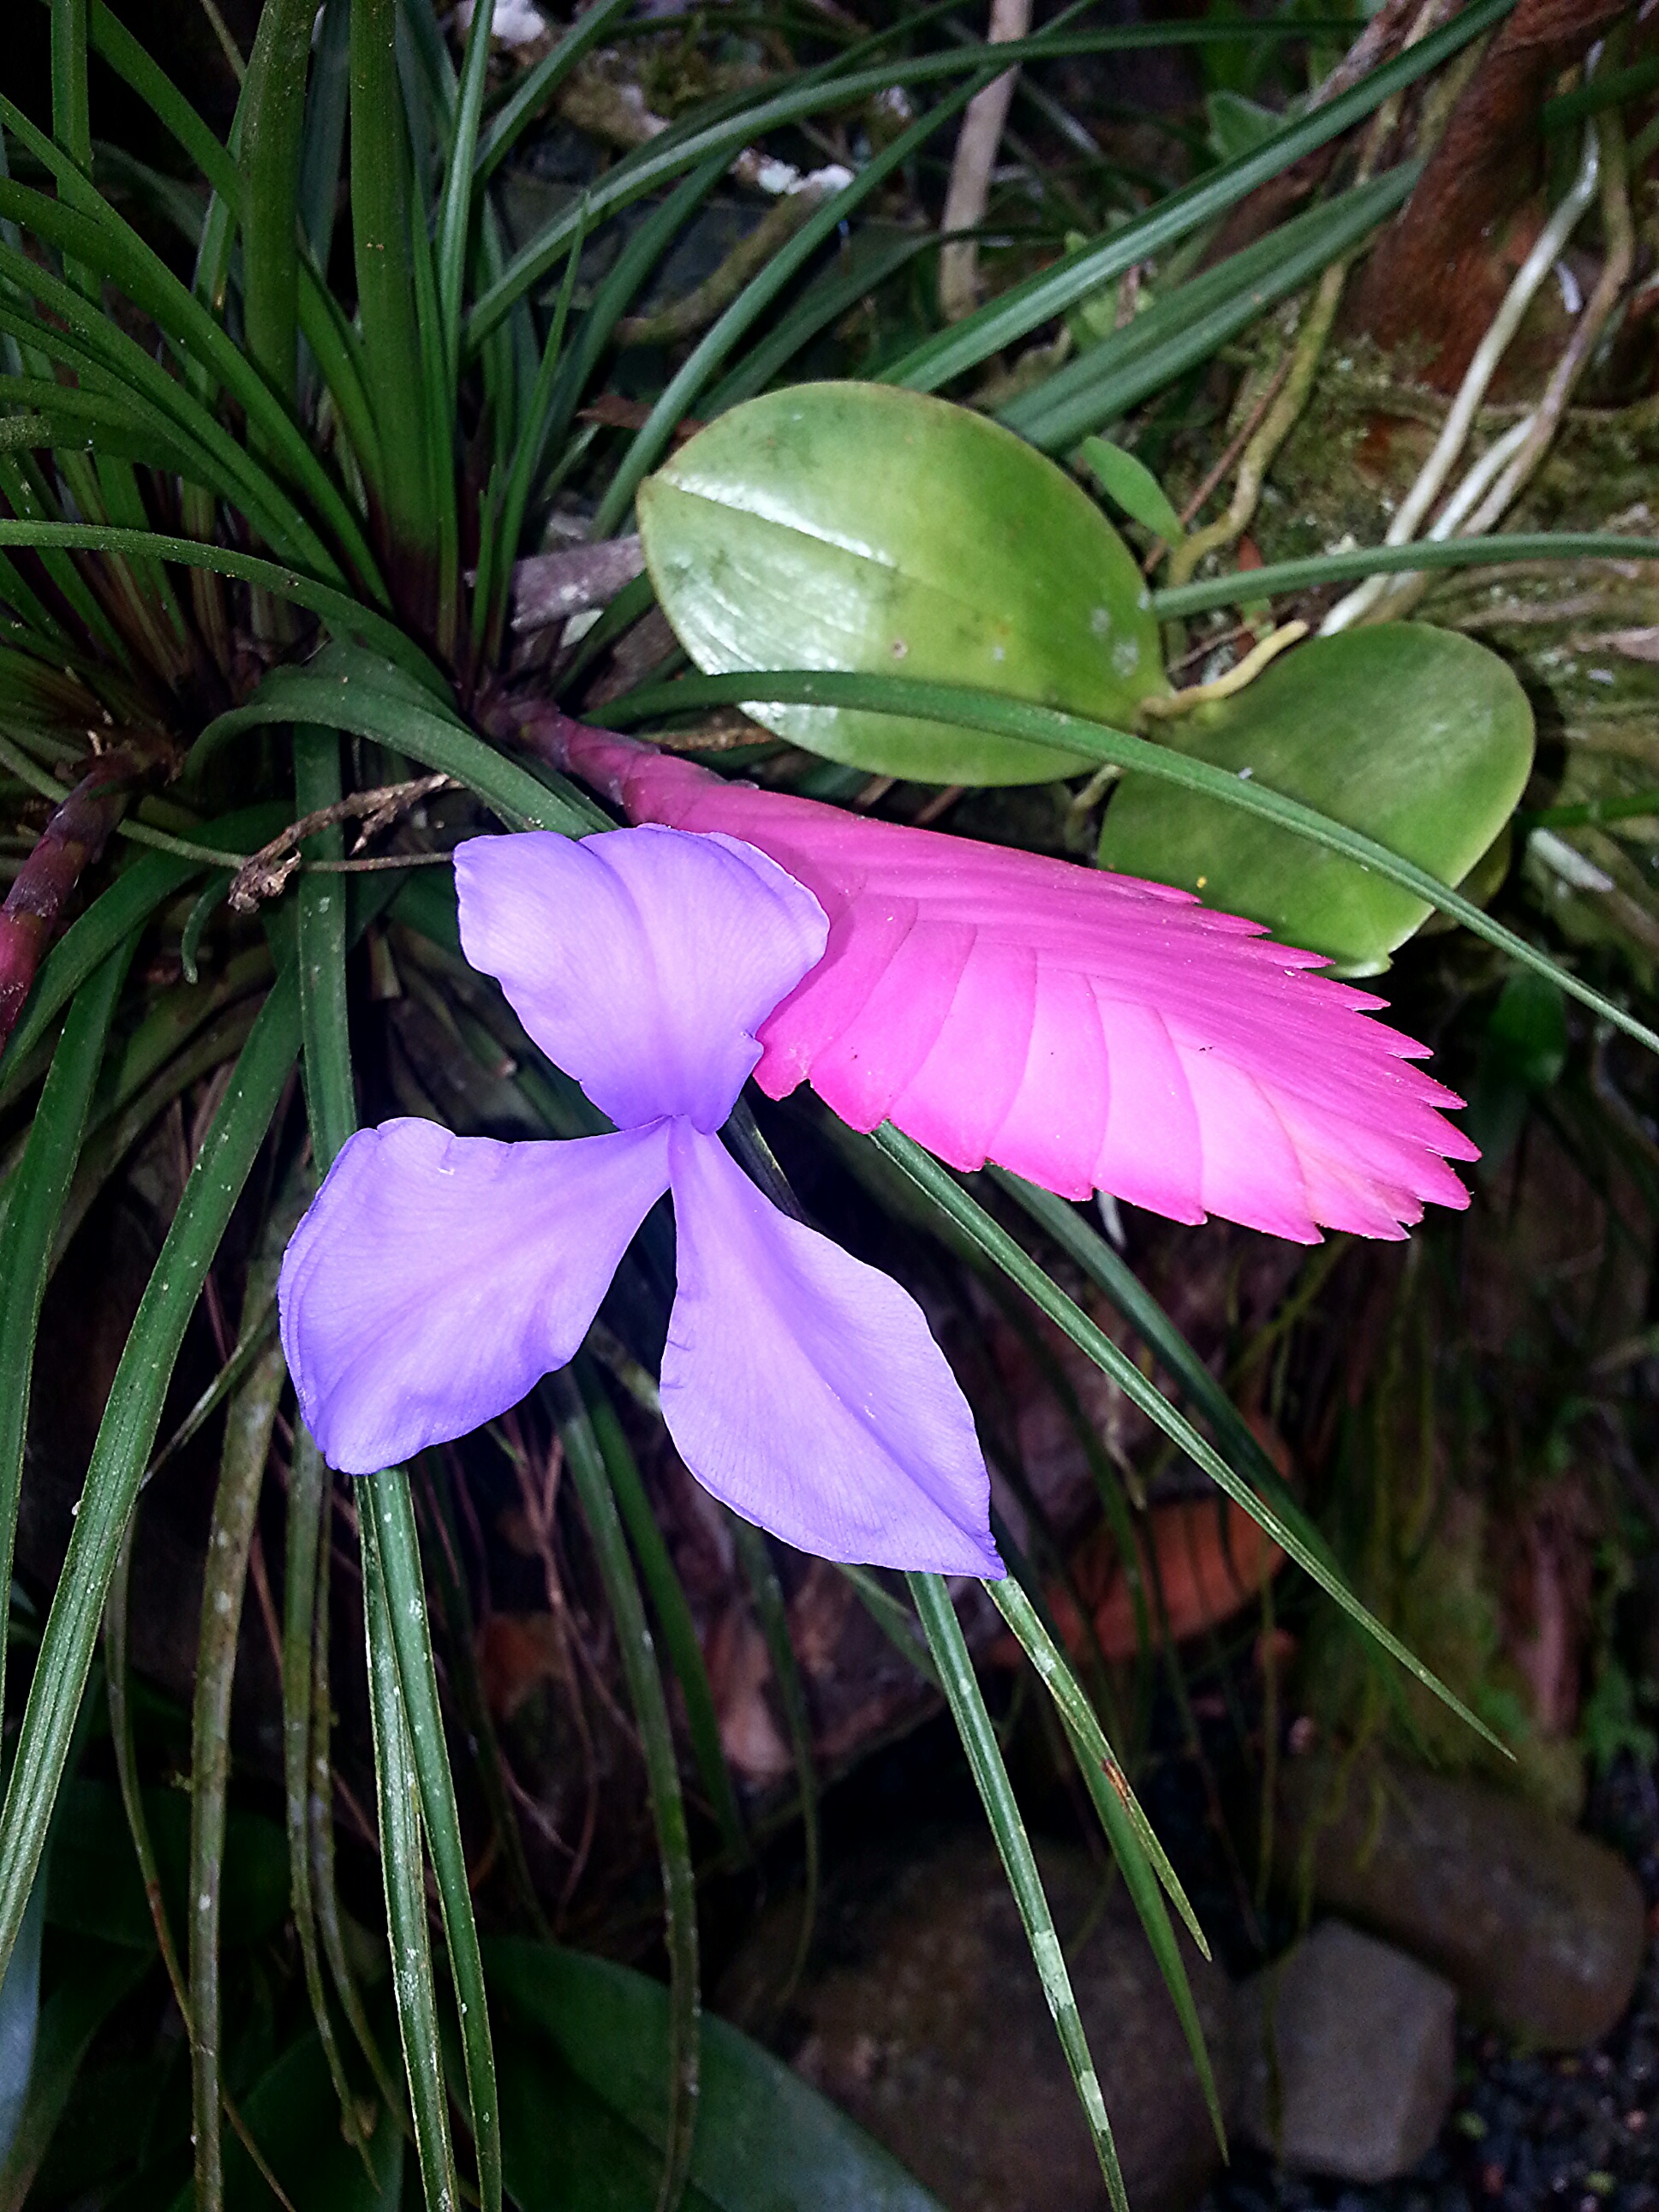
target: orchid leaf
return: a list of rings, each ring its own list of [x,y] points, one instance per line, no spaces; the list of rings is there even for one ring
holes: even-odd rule
[[[1129,720],[1141,698],[1166,688],[1146,592],[1129,552],[1097,507],[1064,472],[983,417],[935,400],[874,386],[828,383],[789,389],[737,407],[702,432],[639,491],[639,512],[647,562],[664,611],[694,661],[709,673],[773,663],[963,681],[1105,720]],[[1081,757],[907,717],[763,702],[748,708],[765,726],[822,755],[872,771],[942,783],[997,784],[1049,780],[1084,766]]]
[[[937,104],[861,168],[849,182],[825,199],[787,245],[776,252],[703,337],[657,401],[609,486],[592,525],[595,537],[605,536],[620,525],[643,477],[669,444],[672,433],[738,343],[837,230],[845,232],[863,203],[919,152],[925,143],[991,81],[990,73],[969,80]],[[842,388],[849,392],[870,388],[850,384]]]
[[[503,2037],[501,2060],[504,2147],[511,2194],[526,2212],[559,2212],[575,2203],[613,2212],[647,2212],[654,2197],[668,2118],[665,2084],[670,2029],[668,1990],[657,1979],[609,1960],[524,1939],[495,1938],[484,1947],[493,2005],[514,2032]],[[896,2161],[789,2069],[723,2021],[709,2016],[702,2021],[703,2077],[684,2212],[825,2212],[829,2207],[859,2207],[859,2212],[940,2212],[936,2201]]]
[[[1376,840],[1454,886],[1490,846],[1519,799],[1532,764],[1534,721],[1524,691],[1505,662],[1470,638],[1419,623],[1382,624],[1314,641],[1283,656],[1244,690],[1167,726],[1170,743],[1182,752],[1292,798]],[[1326,953],[1348,974],[1375,973],[1430,915],[1430,902],[1338,853],[1314,848],[1287,830],[1203,793],[1177,791],[1130,774],[1111,800],[1098,845],[1101,866],[1194,890],[1209,906],[1257,920],[1285,943]]]

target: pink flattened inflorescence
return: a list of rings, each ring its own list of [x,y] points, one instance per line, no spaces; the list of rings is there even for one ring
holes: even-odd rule
[[[1186,893],[1023,851],[871,820],[823,804],[743,786],[610,733],[562,722],[554,742],[571,767],[624,807],[631,819],[734,836],[766,854],[815,896],[830,923],[825,955],[763,1021],[756,1080],[775,1098],[805,1081],[854,1128],[888,1121],[963,1170],[994,1162],[1071,1198],[1101,1189],[1186,1222],[1215,1213],[1297,1241],[1316,1241],[1321,1226],[1397,1239],[1430,1201],[1461,1208],[1468,1194],[1447,1162],[1475,1158],[1476,1148],[1443,1116],[1462,1102],[1414,1065],[1426,1048],[1371,1018],[1384,1001],[1317,973],[1319,957],[1273,944],[1255,923],[1209,910]]]

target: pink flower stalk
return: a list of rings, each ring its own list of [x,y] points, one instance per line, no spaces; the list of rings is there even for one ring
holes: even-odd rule
[[[1466,1207],[1468,1194],[1446,1161],[1475,1159],[1479,1151],[1437,1111],[1462,1103],[1412,1063],[1427,1048],[1369,1017],[1387,1002],[1316,973],[1321,956],[1275,945],[1252,921],[1209,910],[1182,891],[1024,852],[872,820],[821,803],[731,782],[699,766],[538,708],[525,719],[524,738],[623,808],[631,821],[735,836],[767,854],[816,896],[830,925],[826,952],[759,1026],[756,1081],[775,1099],[805,1080],[850,1127],[866,1132],[885,1120],[964,1171],[994,1162],[1072,1199],[1101,1190],[1186,1223],[1215,1213],[1298,1242],[1318,1242],[1321,1225],[1396,1240],[1430,1202]]]

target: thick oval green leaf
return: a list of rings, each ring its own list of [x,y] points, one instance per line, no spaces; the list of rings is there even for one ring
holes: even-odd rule
[[[588,2212],[647,2212],[656,2201],[667,2113],[668,1990],[659,1982],[623,1966],[537,1941],[501,1937],[484,1942],[486,1971],[497,2023],[504,2159],[509,2191],[525,2212],[558,2212],[579,2204]],[[790,2069],[726,2023],[705,2014],[702,2023],[702,2092],[684,2212],[941,2212],[935,2199],[890,2156]]]
[[[1532,765],[1532,713],[1521,686],[1503,660],[1470,639],[1421,623],[1382,624],[1310,642],[1284,656],[1235,697],[1201,708],[1169,727],[1168,742],[1182,751],[1301,801],[1372,838],[1455,886],[1488,848],[1520,798]],[[1355,862],[1321,849],[1239,808],[1130,774],[1109,807],[1097,851],[1101,866],[1194,890],[1209,906],[1258,920],[1283,942],[1322,952],[1349,973],[1376,973],[1429,915],[1428,903]]]
[[[1142,698],[1167,690],[1146,590],[1127,548],[1090,498],[1058,467],[993,422],[945,402],[884,386],[827,382],[771,393],[719,416],[640,489],[638,506],[646,557],[659,601],[686,651],[708,674],[768,667],[885,672],[976,684],[1112,723],[1129,720]],[[870,771],[941,783],[1007,784],[1047,781],[1088,765],[1075,757],[935,723],[845,709],[757,703],[747,709],[769,728],[811,750]]]

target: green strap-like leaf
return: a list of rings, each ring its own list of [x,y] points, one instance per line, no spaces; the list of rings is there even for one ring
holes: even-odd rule
[[[1422,166],[1407,161],[1276,227],[1265,237],[1154,301],[1145,311],[999,411],[997,419],[1047,453],[1061,453],[1168,386],[1358,246],[1372,229],[1406,199]],[[1160,533],[1168,537],[1172,514],[1166,517]]]
[[[458,101],[452,129],[435,234],[438,291],[447,397],[453,407],[459,367],[462,295],[472,199],[474,160],[487,79],[489,40],[495,0],[477,0],[468,33]]]
[[[436,696],[448,697],[448,686],[434,665],[408,635],[384,615],[311,574],[228,548],[160,532],[89,525],[0,519],[0,547],[13,545],[33,550],[72,549],[96,552],[142,554],[252,583],[319,616],[343,641],[358,635]]]
[[[694,1754],[727,1852],[738,1864],[750,1858],[750,1848],[732,1778],[721,1745],[716,1707],[690,1608],[621,1423],[601,1389],[586,1391],[589,1418],[657,1620],[658,1627],[684,1697]]]
[[[455,1984],[483,2212],[500,2212],[501,2184],[498,2109],[487,2003],[463,1844],[434,1666],[422,1571],[407,1475],[392,1468],[357,1485],[364,1548],[366,1625],[375,1698],[390,1698],[394,1712],[376,1710],[376,1743],[383,1816],[394,1823],[383,1837],[394,1953],[414,1940],[407,1923],[411,1895],[420,1899],[421,1942],[425,1942],[420,1832],[422,1821],[432,1856]],[[325,1172],[356,1125],[343,975],[347,932],[337,884],[313,876],[297,906],[298,964],[307,1101],[316,1163]],[[428,2197],[453,2168],[440,2078],[434,2093],[424,2047],[431,1962],[412,1958],[398,1985],[399,2017]],[[306,807],[328,804],[339,789],[338,746],[319,729],[302,728],[296,738],[296,791]],[[412,1813],[403,1808],[405,1765],[419,1802]],[[412,1853],[412,1864],[391,1865],[392,1850]],[[437,2112],[422,2107],[435,2094]]]
[[[714,105],[719,112],[708,120],[692,116],[616,163],[590,191],[590,218],[595,223],[713,155],[729,159],[751,142],[829,108],[851,108],[872,93],[969,75],[992,64],[1000,69],[1076,55],[1262,39],[1269,27],[1200,21],[1131,25],[1094,33],[1065,33],[988,46],[978,41],[948,52],[902,55],[868,68],[847,68],[846,57],[780,89]],[[1515,0],[1476,0],[1452,23],[1275,139],[1247,161],[1210,173],[1200,197],[1190,187],[1112,236],[1128,255],[1103,276],[1092,269],[1055,305],[1045,305],[1018,326],[983,343],[979,317],[955,327],[975,335],[935,374],[915,355],[887,374],[930,391],[1092,290],[1113,275],[1224,212],[1255,185],[1341,131],[1505,14]],[[574,208],[549,222],[518,254],[477,302],[469,319],[465,342],[475,347],[562,255],[574,225]],[[1287,21],[1280,35],[1306,35],[1311,27]],[[1076,269],[1076,257],[1060,264],[1062,289]]]
[[[1030,1842],[943,1576],[913,1571],[907,1578],[1024,1924],[1034,1962],[1081,2101],[1115,2212],[1128,2212],[1128,2203],[1109,2124],[1072,1984]]]
[[[168,1382],[190,1319],[238,1197],[268,1129],[299,1047],[298,994],[293,977],[280,977],[269,995],[198,1156],[133,1323],[111,1389],[39,1654],[0,1821],[0,1966],[9,1956],[42,1849],[92,1659],[99,1620],[133,1500],[154,1445]]]
[[[290,1905],[300,1946],[308,2002],[338,2103],[342,2130],[372,2172],[359,2118],[357,2101],[345,2070],[324,1982],[309,1844],[310,1761],[314,1686],[313,1655],[316,1621],[318,1559],[332,1503],[327,1469],[308,1431],[301,1425],[295,1436],[287,1497],[282,1671],[284,1793],[290,1874]]]
[[[1324,1559],[1277,1510],[1233,1470],[1127,1357],[959,1184],[947,1169],[890,1123],[883,1123],[869,1139],[996,1266],[1175,1443],[1232,1499],[1362,1627],[1427,1688],[1497,1749],[1505,1748],[1486,1726],[1352,1595]]]
[[[629,8],[632,0],[593,0],[593,3],[580,12],[555,47],[520,79],[494,118],[489,131],[475,157],[479,183],[491,174],[527,126],[546,110],[558,88],[579,62]]]
[[[376,1535],[377,1518],[365,1503],[359,1517],[366,1634],[377,1790],[381,1863],[396,2001],[427,2212],[457,2212],[459,2197],[449,2124],[424,1883],[420,1787],[404,1715],[398,1668]]]
[[[1165,589],[1152,594],[1152,610],[1160,619],[1173,619],[1219,607],[1264,600],[1278,595],[1381,574],[1540,561],[1582,561],[1659,562],[1659,541],[1627,537],[1616,532],[1528,532],[1357,549],[1291,561]]]
[[[263,8],[242,102],[241,161],[245,183],[242,229],[244,325],[248,354],[276,390],[292,406],[296,394],[300,259],[297,218],[307,67],[315,9],[311,0],[269,0]]]
[[[436,492],[416,304],[411,163],[395,52],[394,0],[354,0],[350,15],[350,167],[352,219],[360,318],[367,356],[376,364],[371,396],[386,471],[378,488],[400,579],[400,603],[412,592],[418,605],[434,580],[427,568],[438,543]],[[419,245],[425,250],[424,216]]]
[[[229,198],[239,198],[239,181],[234,162],[215,134],[151,55],[100,0],[92,0],[88,25],[91,43],[104,61],[148,104],[216,191]]]
[[[0,208],[64,254],[83,260],[154,318],[183,360],[210,374],[245,410],[252,428],[334,536],[357,577],[379,598],[385,591],[356,515],[280,398],[191,292],[104,202],[94,216],[11,183],[0,183]],[[191,428],[207,449],[236,448],[206,411],[119,331],[96,328],[97,310],[90,308],[70,325],[97,356],[118,363],[128,381],[140,381],[157,404]],[[24,292],[31,292],[60,314],[71,291],[9,251],[4,266]],[[243,452],[240,464],[262,507],[280,507],[276,487]],[[308,526],[292,515],[286,529],[270,533],[272,544],[301,545]]]
[[[601,811],[559,778],[555,787],[471,733],[453,713],[446,713],[406,684],[395,689],[397,672],[366,653],[334,647],[303,669],[279,668],[268,674],[250,702],[217,718],[202,732],[192,754],[192,770],[225,739],[243,729],[276,722],[306,721],[375,738],[466,783],[513,829],[539,828],[579,836],[612,824]]]
[[[684,2193],[692,2156],[700,2075],[700,2007],[696,1888],[672,1729],[660,1673],[616,1501],[580,1388],[568,1368],[549,1379],[568,1468],[577,1489],[617,1636],[617,1647],[640,1734],[661,1863],[671,1988],[668,2115],[665,2164],[657,2198],[657,2212],[674,2212]]]
[[[376,1637],[389,1632],[394,1655],[401,1717],[440,1899],[456,1996],[483,2212],[501,2212],[502,2189],[499,2112],[487,1998],[463,1842],[437,1687],[420,1553],[407,1474],[399,1468],[364,1478],[356,1486],[363,1527],[373,1527],[386,1603],[385,1621],[369,1625],[371,1665],[381,1667]],[[410,2048],[410,2032],[425,2033],[416,2019],[399,2008],[413,2087],[418,2057]]]
[[[68,1194],[109,1027],[131,958],[134,939],[130,935],[111,951],[76,993],[31,1127],[27,1150],[15,1174],[0,1236],[0,1629],[9,1617],[13,1559],[36,1335],[58,1218]],[[0,1633],[0,1698],[3,1696],[6,1637]]]
[[[201,1620],[192,1709],[189,1881],[187,1909],[192,2102],[197,2212],[218,2212],[225,2197],[220,2121],[223,2083],[222,2063],[221,1913],[230,1760],[230,1710],[250,1552],[275,1422],[287,1374],[280,1344],[272,1342],[259,1355],[228,1407],[204,1573]],[[277,1257],[266,1251],[249,1267],[245,1316],[257,1311],[274,1291]]]
[[[1372,113],[1383,101],[1437,68],[1507,15],[1515,0],[1474,0],[1453,19],[1329,101],[1314,107],[1253,150],[1207,173],[1158,203],[1144,215],[1091,242],[1005,293],[945,332],[926,341],[883,371],[884,380],[935,392],[1101,289],[1137,263],[1156,256],[1225,213],[1251,191]],[[997,50],[1013,58],[1012,45]]]
[[[1015,1634],[1059,1710],[1109,1841],[1179,2018],[1218,2141],[1225,2151],[1224,2124],[1208,2052],[1188,1976],[1163,1899],[1170,1896],[1205,1958],[1211,1954],[1191,1906],[1092,1708],[1065,1657],[1019,1583],[1011,1577],[985,1587]]]
[[[356,1125],[349,1038],[346,983],[347,904],[343,884],[321,873],[301,873],[296,896],[298,963],[304,1079],[315,1159],[324,1173]],[[293,735],[295,805],[299,817],[321,811],[340,802],[342,789],[338,736],[332,729],[299,724]],[[336,823],[318,834],[312,846],[318,858],[337,860],[343,855],[343,825]]]
[[[795,1770],[803,1832],[805,1873],[801,1912],[793,1961],[780,1996],[783,2000],[791,1996],[805,1965],[816,1923],[821,1875],[822,1854],[817,1778],[805,1693],[789,1631],[786,1601],[764,1534],[751,1522],[730,1510],[725,1516],[749,1589],[782,1708]]]
[[[1310,1546],[1321,1549],[1322,1541],[1233,1401],[1127,1261],[1069,1201],[994,1166],[987,1171],[1098,1286],[1212,1423],[1224,1449],[1254,1484],[1293,1521]]]

